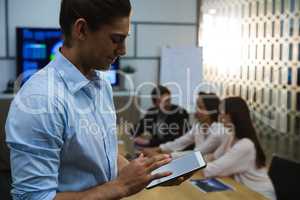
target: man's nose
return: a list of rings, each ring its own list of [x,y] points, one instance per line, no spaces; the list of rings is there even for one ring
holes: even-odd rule
[[[123,43],[118,45],[117,54],[120,56],[126,55],[126,45],[124,41]]]

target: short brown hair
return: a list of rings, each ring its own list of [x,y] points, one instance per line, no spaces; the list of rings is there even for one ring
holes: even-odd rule
[[[159,85],[157,86],[152,89],[151,95],[152,101],[155,105],[157,99],[161,97],[162,95],[166,94],[170,95],[171,93],[169,89],[168,88],[161,85]]]
[[[65,45],[70,46],[71,32],[72,27],[75,21],[79,18],[84,18],[87,22],[88,26],[91,31],[95,31],[99,29],[103,25],[113,23],[114,20],[121,17],[128,17],[131,11],[131,7],[130,0],[61,0],[60,19],[60,26],[64,36]]]

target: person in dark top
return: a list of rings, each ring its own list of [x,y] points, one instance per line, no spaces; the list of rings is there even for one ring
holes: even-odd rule
[[[190,128],[189,121],[189,115],[185,109],[171,103],[171,93],[169,89],[163,86],[159,85],[153,89],[151,93],[153,107],[150,108],[145,115],[134,128],[132,131],[132,133],[135,138],[135,144],[142,146],[154,147],[166,142],[171,141],[181,136],[187,132]],[[139,137],[142,135],[147,132],[151,135],[151,139],[144,139],[143,137]]]

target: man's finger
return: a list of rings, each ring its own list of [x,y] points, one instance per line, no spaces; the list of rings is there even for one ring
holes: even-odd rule
[[[184,177],[180,177],[179,176],[178,181],[181,182],[185,181],[185,178]]]
[[[172,172],[164,172],[160,173],[157,173],[150,176],[150,181],[151,181],[165,177],[172,175]]]
[[[170,155],[166,154],[159,154],[161,155],[154,156],[152,157],[147,159],[145,163],[146,166],[150,166],[154,163],[157,162],[170,158]]]
[[[161,186],[177,186],[183,183],[186,179],[183,177],[179,177],[179,178],[165,182],[166,183],[161,184]]]
[[[147,170],[149,173],[162,166],[167,164],[171,162],[173,160],[170,158],[168,158],[161,161],[157,162],[156,162],[151,165],[150,166]]]

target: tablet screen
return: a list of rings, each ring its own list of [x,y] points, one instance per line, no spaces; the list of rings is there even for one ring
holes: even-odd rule
[[[153,171],[152,174],[170,171],[171,173],[172,171],[172,175],[160,179],[154,180],[145,188],[149,189],[167,181],[184,175],[199,169],[203,168],[207,165],[206,164],[200,152],[198,150],[197,152],[193,152],[178,158],[174,160],[170,163],[159,168]]]

